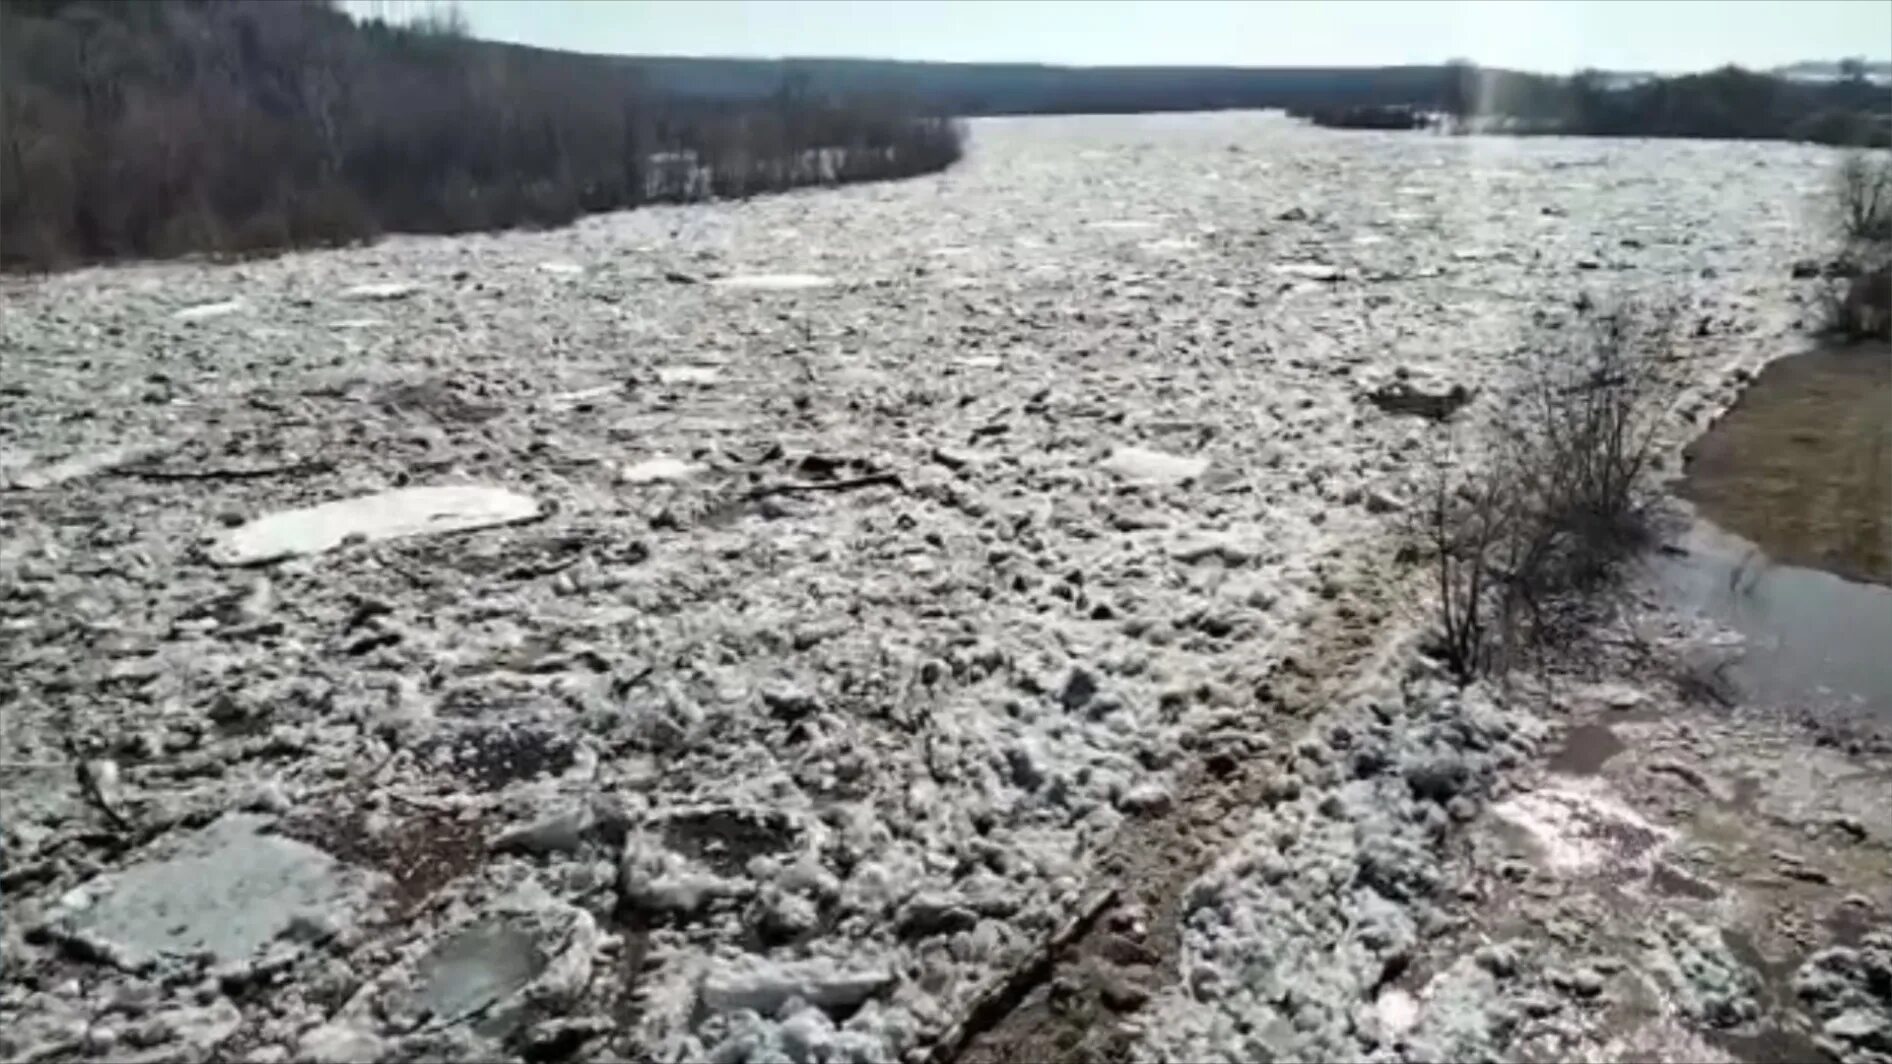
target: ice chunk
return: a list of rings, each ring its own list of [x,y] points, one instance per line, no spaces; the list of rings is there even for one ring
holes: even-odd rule
[[[1343,271],[1332,265],[1321,263],[1284,263],[1275,265],[1272,269],[1278,275],[1325,282],[1337,281],[1344,276]]]
[[[660,383],[667,385],[708,385],[716,383],[720,377],[720,370],[714,366],[692,365],[661,366],[656,370]]]
[[[619,473],[619,481],[629,484],[637,484],[688,479],[700,469],[699,465],[668,457],[656,457],[624,467]]]
[[[238,312],[246,306],[240,299],[222,301],[195,305],[178,310],[172,316],[175,320],[189,322],[208,320]]]
[[[411,284],[395,282],[356,285],[344,290],[341,295],[346,299],[375,302],[385,302],[407,298],[416,292],[416,287]]]
[[[1188,457],[1137,447],[1119,447],[1105,461],[1102,468],[1124,479],[1149,483],[1178,483],[1199,478],[1209,469],[1209,459],[1199,457]]]
[[[846,1008],[859,1004],[894,982],[891,972],[883,967],[844,969],[831,961],[773,962],[757,957],[706,976],[701,990],[702,1003],[714,1012],[728,1012],[745,1009],[769,1016],[793,997],[823,1008]]]
[[[425,534],[463,531],[530,520],[540,515],[539,505],[529,497],[494,487],[468,485],[406,488],[269,514],[225,533],[208,549],[212,560],[222,565],[247,565],[324,552],[352,539],[375,541]]]
[[[720,279],[713,282],[716,287],[741,290],[775,291],[786,291],[810,289],[831,286],[834,282],[832,278],[819,275],[818,274],[768,274],[738,275]]]

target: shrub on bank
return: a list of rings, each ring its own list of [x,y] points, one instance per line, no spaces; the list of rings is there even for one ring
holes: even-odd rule
[[[1842,290],[1833,291],[1828,309],[1832,329],[1849,337],[1892,339],[1892,151],[1857,151],[1847,155],[1836,170],[1833,199],[1842,246],[1841,260],[1850,274]]]
[[[1567,606],[1611,581],[1620,563],[1648,543],[1654,495],[1650,481],[1656,431],[1685,378],[1670,342],[1669,322],[1626,308],[1586,319],[1569,342],[1546,342],[1531,355],[1522,383],[1504,402],[1496,429],[1498,445],[1489,464],[1468,475],[1441,469],[1432,483],[1428,505],[1417,508],[1411,533],[1418,556],[1430,558],[1435,583],[1436,651],[1462,682],[1510,667],[1524,650],[1547,644],[1561,631]]]

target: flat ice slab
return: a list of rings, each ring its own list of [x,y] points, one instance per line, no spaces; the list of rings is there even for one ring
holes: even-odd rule
[[[183,956],[208,951],[220,961],[242,960],[287,931],[298,914],[319,917],[332,926],[360,912],[374,884],[373,874],[348,867],[322,851],[294,839],[259,832],[267,817],[232,813],[201,830],[168,859],[145,862],[93,880],[65,900],[53,923],[60,932],[127,968],[138,968],[163,955]]]
[[[1335,281],[1341,279],[1344,275],[1342,270],[1332,265],[1321,263],[1302,262],[1277,264],[1271,268],[1278,275],[1317,281]]]
[[[656,371],[660,383],[667,385],[710,385],[718,382],[721,376],[720,370],[714,366],[691,365],[659,366]]]
[[[154,444],[127,444],[92,452],[81,453],[55,462],[29,468],[12,476],[12,486],[27,490],[39,490],[132,464],[161,452],[164,447]]]
[[[394,282],[396,283],[372,283],[353,286],[344,290],[342,294],[344,298],[355,300],[377,302],[391,301],[405,298],[415,293],[416,287],[411,284]]]
[[[540,508],[533,499],[504,489],[481,486],[429,486],[400,489],[266,515],[228,532],[215,541],[209,551],[212,560],[222,565],[250,565],[328,551],[351,539],[375,541],[418,535],[470,530],[525,521],[539,516]]]
[[[240,311],[245,308],[242,300],[230,300],[196,305],[178,310],[172,316],[176,321],[202,321],[224,316]]]
[[[451,1023],[490,1008],[493,1004],[525,988],[544,971],[550,958],[541,950],[538,936],[502,917],[485,920],[464,929],[436,945],[419,963],[419,1001],[430,1015]]]
[[[1139,447],[1119,447],[1103,463],[1104,469],[1126,480],[1157,484],[1182,482],[1199,478],[1208,470],[1209,460],[1205,458],[1181,456]]]
[[[809,274],[756,274],[752,275],[738,275],[720,279],[713,282],[716,287],[734,289],[786,291],[826,287],[834,283],[832,278]]]

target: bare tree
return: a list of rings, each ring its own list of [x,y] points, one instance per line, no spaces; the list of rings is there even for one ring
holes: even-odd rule
[[[1883,245],[1892,244],[1892,151],[1856,150],[1844,156],[1835,174],[1835,199],[1842,236],[1850,245],[1860,246],[1883,253]]]

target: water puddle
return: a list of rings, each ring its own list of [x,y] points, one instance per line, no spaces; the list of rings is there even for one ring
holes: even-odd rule
[[[1746,1031],[1714,1031],[1706,1033],[1708,1040],[1730,1053],[1735,1059],[1752,1064],[1788,1064],[1829,1059],[1807,1035],[1786,1025],[1782,1020],[1793,998],[1790,979],[1797,962],[1793,959],[1769,959],[1745,932],[1723,928],[1722,939],[1732,956],[1755,973],[1761,981],[1759,997],[1765,1018],[1757,1027]]]
[[[1654,584],[1674,603],[1743,635],[1744,651],[1711,678],[1737,689],[1740,696],[1782,706],[1892,713],[1892,564],[1892,403],[1892,347],[1874,345],[1820,351],[1781,359],[1767,366],[1733,408],[1688,449],[1688,472],[1680,494],[1696,503],[1701,517],[1678,543],[1649,559]]]
[[[1892,714],[1892,664],[1887,661],[1887,648],[1892,648],[1892,588],[1849,581],[1822,571],[1776,563],[1753,545],[1706,522],[1696,522],[1679,544],[1683,553],[1664,552],[1648,561],[1653,579],[1666,596],[1681,607],[1740,633],[1745,641],[1739,657],[1727,665],[1723,675],[1743,696],[1777,705],[1847,709]]]
[[[1584,776],[1597,774],[1608,761],[1627,748],[1622,740],[1606,725],[1592,723],[1575,726],[1568,731],[1562,745],[1552,756],[1548,765],[1550,771],[1569,775]]]

